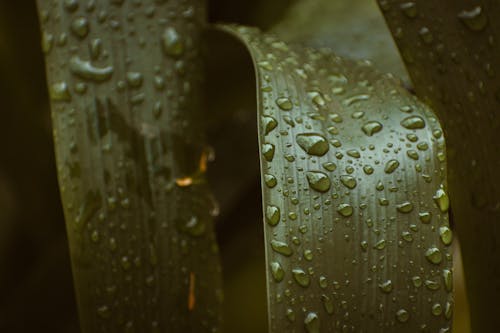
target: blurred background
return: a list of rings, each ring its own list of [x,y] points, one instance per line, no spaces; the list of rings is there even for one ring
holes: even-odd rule
[[[78,324],[64,220],[58,190],[43,59],[41,49],[35,0],[14,1],[0,0],[0,332],[78,332]],[[214,147],[216,159],[209,167],[209,177],[221,209],[216,224],[224,271],[226,332],[253,333],[266,332],[267,320],[264,253],[255,109],[255,84],[250,59],[242,48],[227,41],[217,47],[215,39],[207,48],[207,81],[218,83],[207,85],[208,142]],[[294,0],[209,0],[209,17],[212,22],[235,22],[267,29],[284,16]],[[468,333],[468,319],[460,261],[457,254],[455,276],[456,300],[454,333]],[[220,83],[220,72],[225,74],[225,80]],[[210,61],[223,57],[229,61]],[[459,254],[457,241],[455,253]]]

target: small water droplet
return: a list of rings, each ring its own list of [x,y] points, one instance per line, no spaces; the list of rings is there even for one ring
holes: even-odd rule
[[[404,309],[401,309],[396,312],[396,317],[399,322],[403,323],[409,320],[410,315],[409,315],[408,311]]]
[[[453,239],[453,235],[451,230],[450,228],[446,226],[443,226],[439,228],[439,230],[440,238],[443,243],[443,244],[447,246],[451,244]]]
[[[167,27],[164,31],[161,38],[164,55],[172,57],[177,58],[181,56],[184,52],[184,43],[181,37],[175,28],[171,27]]]
[[[428,249],[427,250],[425,254],[426,257],[429,262],[436,265],[440,264],[442,260],[442,254],[440,250],[436,247],[432,247]]]
[[[309,275],[302,269],[300,268],[296,268],[292,270],[293,276],[295,280],[300,286],[304,287],[304,288],[309,286],[310,284],[310,279]]]
[[[391,280],[387,280],[379,284],[379,287],[382,292],[386,293],[390,293],[393,289],[393,285]]]
[[[470,10],[464,10],[460,12],[457,16],[460,21],[464,23],[467,28],[473,31],[480,31],[484,30],[488,23],[488,17],[484,13],[481,6],[477,6]]]
[[[445,288],[448,292],[452,292],[453,288],[453,276],[452,271],[448,269],[444,269],[443,272],[443,280],[445,287]]]
[[[436,192],[433,198],[435,202],[443,213],[447,212],[449,208],[449,200],[448,196],[442,187],[436,191]]]
[[[141,86],[143,82],[143,77],[141,73],[137,72],[127,72],[126,76],[129,86],[132,87],[137,88]]]
[[[71,26],[71,30],[78,38],[82,39],[86,37],[88,35],[89,31],[89,23],[87,19],[83,17],[79,17],[81,18],[77,18],[72,22]]]
[[[112,75],[115,69],[111,66],[103,67],[104,68],[95,67],[88,61],[81,60],[79,57],[73,57],[70,61],[70,69],[72,73],[82,78],[95,81],[100,82],[108,80]]]
[[[280,263],[278,262],[271,262],[270,266],[271,268],[271,272],[273,277],[276,282],[280,282],[283,280],[285,273]]]
[[[347,204],[343,203],[345,204],[339,204],[337,208],[337,212],[341,215],[345,217],[348,217],[352,215],[353,213],[353,208],[351,205]]]
[[[418,13],[417,11],[417,7],[415,2],[405,2],[407,3],[402,3],[400,6],[401,9],[406,16],[410,18],[414,18],[416,17]]]
[[[71,95],[68,86],[66,82],[59,82],[55,83],[50,86],[49,93],[51,100],[56,101],[60,101],[67,102],[71,101]]]
[[[308,333],[319,333],[320,329],[319,318],[317,314],[313,312],[309,312],[306,317],[304,321],[305,328]]]
[[[399,212],[404,213],[410,213],[413,209],[413,205],[409,202],[407,201],[397,205],[396,207]]]
[[[269,225],[274,226],[275,226],[279,223],[281,214],[280,212],[280,208],[276,206],[272,205],[268,205],[266,209],[266,221]]]

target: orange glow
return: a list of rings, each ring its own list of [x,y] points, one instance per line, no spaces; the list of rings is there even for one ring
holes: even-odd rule
[[[195,305],[195,276],[193,272],[190,272],[189,286],[188,305],[188,310],[191,311],[194,309]]]
[[[189,186],[193,184],[193,179],[190,177],[182,177],[184,178],[180,178],[176,179],[176,184],[180,187],[185,187]]]

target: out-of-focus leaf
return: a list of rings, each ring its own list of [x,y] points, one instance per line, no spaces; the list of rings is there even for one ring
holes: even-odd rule
[[[157,1],[148,3],[112,0],[104,2],[38,1],[42,32],[42,46],[45,53],[60,187],[63,200],[82,332],[215,332],[219,330],[221,294],[220,268],[212,221],[214,204],[208,191],[204,173],[209,153],[204,142],[204,122],[201,104],[201,82],[200,34],[205,25],[204,1]]]
[[[391,332],[449,329],[452,312],[451,232],[448,225],[446,183],[445,146],[439,123],[430,110],[411,95],[391,75],[382,75],[366,63],[349,61],[334,55],[328,50],[319,51],[285,43],[269,35],[264,35],[250,28],[223,26],[219,28],[236,36],[247,46],[253,58],[256,70],[258,95],[259,141],[261,163],[270,332],[319,332],[348,331]]]
[[[317,48],[324,47],[331,47],[338,55],[361,60],[367,59],[373,62],[375,67],[382,71],[393,74],[408,82],[408,75],[389,31],[384,21],[383,17],[377,9],[376,4],[373,0],[334,1],[330,0],[302,0],[297,2],[287,10],[282,21],[272,28],[272,32],[287,41],[300,42],[308,46]]]
[[[496,332],[500,324],[500,305],[496,300],[500,295],[500,277],[499,248],[500,230],[497,225],[500,220],[500,142],[498,134],[500,130],[500,22],[497,17],[500,10],[500,1],[431,1],[413,2],[389,0],[379,0],[379,4],[398,45],[414,84],[417,95],[432,105],[442,120],[449,146],[448,155],[450,170],[450,196],[458,232],[461,242],[467,288],[471,311],[471,324],[474,332]]]

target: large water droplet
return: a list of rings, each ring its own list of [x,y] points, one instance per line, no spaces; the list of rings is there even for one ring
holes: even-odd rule
[[[394,159],[390,159],[386,164],[384,169],[385,173],[390,174],[394,172],[399,166],[400,165],[399,161],[398,161]]]
[[[341,175],[340,178],[342,184],[350,189],[354,189],[356,187],[357,183],[356,179],[352,176],[348,175]]]
[[[396,206],[398,211],[402,213],[408,213],[412,211],[413,209],[413,205],[409,202],[408,201],[401,203]]]
[[[271,239],[271,246],[274,251],[285,256],[291,256],[293,252],[291,248],[289,247],[287,243],[273,239],[272,241]]]
[[[315,190],[322,193],[326,192],[330,189],[331,183],[330,179],[327,174],[324,173],[320,171],[310,171],[306,173],[306,176],[310,187]]]
[[[290,99],[286,97],[281,97],[277,99],[276,98],[276,103],[280,109],[286,111],[290,111],[293,107],[293,105]]]
[[[423,118],[419,116],[411,116],[406,118],[405,118],[401,121],[401,125],[406,128],[409,129],[421,129],[425,127],[425,122]]]
[[[306,152],[311,155],[322,156],[326,154],[329,150],[329,146],[328,142],[325,137],[319,134],[311,133],[305,133],[303,134],[299,134],[296,136],[296,140],[300,147]]]
[[[376,133],[380,132],[383,128],[383,126],[380,122],[376,121],[369,121],[362,126],[362,129],[365,134],[369,136],[371,136]]]
[[[274,188],[277,184],[277,180],[275,176],[270,174],[264,174],[264,181],[267,187],[270,188]]]
[[[266,161],[270,162],[273,160],[275,151],[275,147],[273,144],[267,143],[262,145],[262,153]]]
[[[277,123],[276,119],[270,116],[263,116],[261,119],[264,129],[264,134],[266,135],[268,134],[277,127],[278,123]]]
[[[450,228],[446,226],[443,226],[439,228],[439,232],[441,240],[445,246],[446,244],[447,246],[451,244],[453,239],[453,235],[451,230]]]

